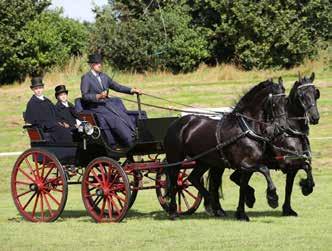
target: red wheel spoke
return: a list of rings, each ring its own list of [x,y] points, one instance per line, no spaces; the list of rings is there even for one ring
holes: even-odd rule
[[[110,198],[111,200],[112,205],[114,206],[119,216],[121,214],[121,210],[118,208],[116,204],[113,200],[113,199]]]
[[[40,177],[39,172],[38,157],[36,151],[34,154],[34,158],[35,166],[38,179]]]
[[[33,191],[29,190],[27,191],[22,193],[16,196],[16,198],[18,198],[31,192]]]
[[[198,197],[194,195],[186,189],[183,190],[186,192],[192,197],[196,200],[197,198]]]
[[[178,193],[178,207],[179,205],[178,209],[180,210],[177,210],[181,213],[182,212],[181,205],[181,199],[180,190]]]
[[[29,158],[26,158],[24,159],[30,170],[30,171],[36,180],[36,176],[33,169],[32,168],[32,167],[28,159]]]
[[[46,194],[41,194],[43,195],[47,206],[50,213],[51,218],[53,216],[53,212],[50,205],[48,200]]]
[[[118,174],[117,172],[109,186],[110,187],[114,186],[113,185],[117,180],[119,176],[119,172]]]
[[[39,195],[40,195],[38,192],[37,197],[38,198],[36,198],[32,213],[32,217],[34,217],[37,205],[39,199]]]
[[[85,183],[95,188],[99,188],[100,186],[100,184],[95,185],[95,184],[90,182],[86,180]]]
[[[94,206],[96,206],[97,207],[103,198],[104,197],[100,196],[98,198],[97,196],[93,202]]]
[[[23,207],[23,210],[27,209],[26,208],[30,203],[37,193],[35,192],[29,199]]]
[[[100,162],[99,165],[100,170],[101,168],[102,180],[104,184],[106,180],[105,174],[105,170],[104,167]]]
[[[52,166],[49,170],[45,176],[44,178],[43,176],[43,181],[45,182],[47,178],[53,169],[55,168],[53,164]]]
[[[43,197],[43,193],[42,192],[40,193],[41,197],[40,195],[41,209],[41,219],[44,220],[44,204]]]
[[[47,195],[59,206],[60,206],[60,202],[51,194],[47,191],[44,192],[46,192],[45,195]]]
[[[123,198],[122,198],[115,193],[111,195],[118,199],[124,202],[125,204],[126,200]],[[125,194],[124,193],[124,195],[125,195]]]
[[[187,199],[182,191],[180,193],[182,196],[186,205],[187,209],[190,209],[190,206]]]
[[[50,189],[53,191],[54,191],[58,192],[63,193],[63,190],[62,189],[52,188]]]
[[[45,155],[43,155],[43,159],[42,166],[41,178],[43,178],[44,174],[45,164],[46,160]]]
[[[111,203],[110,202],[111,198],[108,196],[106,200],[107,200],[107,204],[108,212],[110,220],[113,218],[112,215],[113,211],[112,213],[113,208],[111,207]]]
[[[30,183],[22,181],[15,181],[16,184],[29,185],[33,184],[31,183]]]
[[[34,183],[35,183],[35,180],[32,178],[24,171],[19,167],[18,170],[24,174],[24,176],[25,176]]]
[[[106,204],[106,200],[107,199],[103,198],[103,201],[100,214],[99,217],[101,220],[103,218],[105,206]]]
[[[96,180],[101,184],[102,184],[102,182],[99,178],[97,174],[95,172],[93,168],[91,171]]]
[[[46,181],[44,185],[46,185],[50,183],[53,184],[57,181],[60,180],[62,183],[62,179],[61,181],[62,177],[60,176],[55,178],[49,179]],[[60,186],[64,184],[61,183],[56,183],[58,184],[54,184],[58,186],[59,185]]]

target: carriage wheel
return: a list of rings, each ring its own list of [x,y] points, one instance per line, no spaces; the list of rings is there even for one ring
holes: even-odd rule
[[[97,222],[119,222],[123,219],[127,212],[131,196],[129,182],[126,174],[118,162],[106,157],[101,157],[93,160],[87,167],[82,180],[82,197],[85,207],[92,218]]]
[[[29,149],[19,156],[13,168],[11,179],[11,191],[14,202],[19,212],[26,220],[34,222],[49,222],[54,221],[61,215],[66,203],[68,191],[67,180],[62,166],[54,155],[42,149]]]
[[[190,215],[194,213],[198,208],[201,202],[202,197],[196,188],[192,185],[188,179],[191,169],[181,169],[179,172],[177,182],[178,187],[176,193],[177,214],[182,215]],[[156,193],[160,204],[165,211],[169,212],[169,202],[167,202],[165,195],[166,195],[167,183],[167,176],[162,170],[158,170],[156,178]]]

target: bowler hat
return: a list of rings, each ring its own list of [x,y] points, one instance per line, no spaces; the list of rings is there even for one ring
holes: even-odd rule
[[[39,86],[44,86],[44,85],[42,77],[34,77],[31,79],[31,83],[30,87],[31,89]]]
[[[98,53],[93,53],[95,54],[90,54],[88,58],[88,62],[89,64],[96,63],[102,63],[102,55]]]
[[[64,93],[68,94],[68,90],[67,90],[65,85],[57,85],[55,88],[55,97],[56,99],[58,95],[62,93]]]

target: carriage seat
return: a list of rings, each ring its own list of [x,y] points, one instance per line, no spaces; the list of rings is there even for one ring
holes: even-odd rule
[[[76,98],[75,101],[75,111],[79,114],[92,114],[90,110],[87,108],[87,104],[80,98]],[[139,111],[135,110],[127,110],[127,112],[126,112],[133,121],[136,126],[137,124],[137,123],[139,115]],[[145,111],[141,111],[141,114],[142,118],[146,119],[147,117],[147,115]]]
[[[25,112],[23,112],[23,118],[25,122],[25,124],[23,127],[23,129],[27,130],[29,137],[31,142],[46,142],[51,141],[51,134],[46,132],[36,125],[29,124],[26,120]]]

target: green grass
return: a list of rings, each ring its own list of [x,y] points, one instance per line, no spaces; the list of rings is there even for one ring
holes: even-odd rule
[[[140,191],[137,200],[122,223],[118,224],[95,224],[86,213],[81,199],[80,186],[71,186],[66,207],[60,219],[53,223],[35,224],[24,221],[19,215],[12,201],[10,191],[10,173],[16,157],[0,158],[0,250],[66,250],[70,249],[135,250],[251,250],[332,250],[332,185],[332,160],[331,156],[332,148],[331,140],[311,140],[314,156],[313,169],[316,186],[312,195],[305,197],[301,194],[298,184],[299,179],[305,176],[303,172],[297,176],[293,194],[292,206],[299,214],[298,218],[281,217],[281,210],[284,194],[285,176],[280,172],[273,172],[273,178],[278,188],[280,206],[276,209],[268,208],[265,197],[266,183],[261,175],[255,175],[251,183],[256,189],[257,201],[254,208],[247,210],[252,222],[246,223],[235,221],[234,214],[238,198],[238,188],[228,180],[231,171],[226,171],[224,177],[224,190],[225,198],[221,202],[228,215],[224,220],[207,216],[201,206],[194,215],[185,217],[175,222],[168,220],[166,213],[161,209],[154,191]],[[240,72],[228,67],[210,68],[203,68],[196,73],[174,76],[164,73],[140,75],[118,74],[115,79],[122,83],[127,83],[141,88],[148,93],[161,96],[182,103],[204,107],[230,106],[246,89],[270,76],[283,76],[288,91],[296,79],[297,70],[270,72]],[[23,133],[21,115],[31,94],[28,81],[23,84],[0,88],[0,147],[0,152],[23,151],[29,147],[28,137]],[[316,71],[316,84],[322,93],[318,104],[321,115],[320,124],[311,128],[310,138],[332,136],[332,75],[330,67],[318,67],[314,64],[302,67],[305,72]],[[52,73],[46,76],[46,95],[53,99],[53,88],[58,83],[64,83],[69,87],[71,99],[79,95],[80,72],[69,72],[63,73]],[[178,114],[146,107],[149,117],[169,116]],[[174,105],[142,96],[142,101],[165,106]],[[135,105],[127,103],[127,108],[134,109]]]

